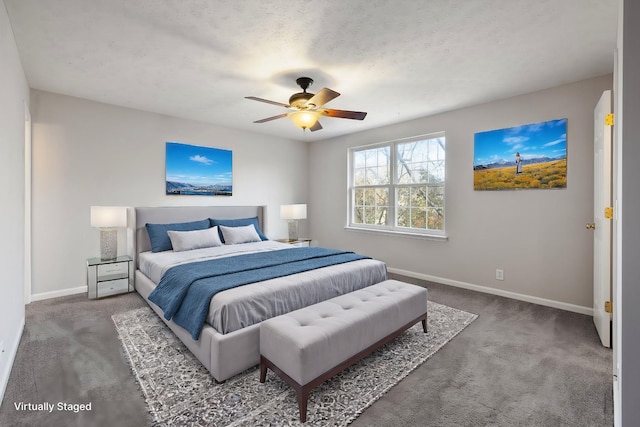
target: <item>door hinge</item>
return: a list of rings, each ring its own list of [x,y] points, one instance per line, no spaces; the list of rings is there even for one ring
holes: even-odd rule
[[[605,125],[608,126],[613,126],[614,124],[614,114],[612,113],[610,113],[605,115]]]
[[[613,219],[613,214],[614,212],[613,207],[605,207],[604,210],[604,217],[607,219]]]
[[[610,301],[605,301],[605,312],[610,313],[612,313],[612,302]]]

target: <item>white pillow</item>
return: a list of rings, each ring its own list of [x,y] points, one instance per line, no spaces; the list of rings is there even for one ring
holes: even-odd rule
[[[255,228],[254,224],[250,224],[246,226],[230,227],[219,225],[226,245],[245,243],[262,241]]]
[[[169,230],[168,233],[174,252],[184,251],[203,248],[222,246],[217,227],[208,228],[208,229],[189,231],[175,231]]]

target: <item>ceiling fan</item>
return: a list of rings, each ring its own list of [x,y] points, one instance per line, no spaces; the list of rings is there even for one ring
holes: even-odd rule
[[[300,77],[295,81],[304,91],[293,94],[289,99],[289,104],[282,103],[251,96],[245,97],[247,99],[263,102],[287,108],[294,111],[254,121],[254,123],[263,123],[288,116],[299,127],[303,129],[309,129],[311,132],[323,129],[318,120],[320,116],[324,116],[338,118],[344,118],[358,120],[363,120],[367,113],[363,112],[320,108],[325,104],[339,96],[339,93],[327,88],[323,88],[316,94],[307,92],[307,88],[312,85],[313,79],[306,77]]]

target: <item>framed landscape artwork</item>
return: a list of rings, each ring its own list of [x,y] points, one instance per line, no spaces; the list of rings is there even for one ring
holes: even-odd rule
[[[474,138],[474,190],[544,189],[566,188],[567,168],[567,118],[483,132],[475,133]]]
[[[218,196],[232,196],[232,151],[207,147],[196,146],[173,142],[166,142],[166,195],[195,195]]]

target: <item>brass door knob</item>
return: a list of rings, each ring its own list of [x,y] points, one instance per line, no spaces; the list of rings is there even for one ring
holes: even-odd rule
[[[586,229],[594,230],[595,228],[595,223],[587,223],[586,225]]]

